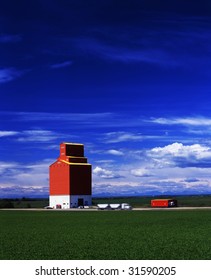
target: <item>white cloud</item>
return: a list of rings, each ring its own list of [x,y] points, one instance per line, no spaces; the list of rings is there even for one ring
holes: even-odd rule
[[[178,142],[162,147],[156,147],[152,149],[151,149],[150,153],[153,155],[157,156],[162,157],[166,155],[171,155],[175,157],[181,156],[183,157],[187,157],[194,156],[198,159],[206,157],[211,157],[211,150],[209,147],[203,146],[199,144],[188,145],[184,145],[181,143],[177,143]]]
[[[194,126],[210,126],[211,124],[211,120],[210,118],[200,117],[186,117],[182,118],[154,118],[149,121],[158,124],[173,125],[177,125]]]
[[[189,167],[185,168],[164,166],[162,171],[157,167],[152,168],[146,164],[146,165],[136,169],[134,161],[133,164],[121,165],[113,165],[108,168],[98,166],[93,169],[93,195],[100,195],[151,195],[169,193],[207,193],[211,192],[211,187],[210,168],[203,168]],[[18,196],[43,195],[48,195],[48,176],[49,165],[56,159],[46,159],[42,161],[29,163],[24,165],[16,162],[0,162],[0,194],[5,196],[10,194]]]
[[[28,130],[21,132],[22,136],[17,139],[17,141],[22,142],[28,141],[29,142],[47,142],[52,141],[58,138],[59,136],[55,133],[51,131],[47,130]]]
[[[205,146],[198,144],[188,145],[184,145],[181,143],[177,143],[178,142],[162,147],[156,147],[148,151],[147,152],[147,156],[152,159],[152,160],[156,165],[160,165],[160,167],[171,165],[183,167],[193,166],[198,167],[211,167],[211,151],[210,147]]]
[[[116,196],[126,196],[130,195],[134,196],[143,195],[161,195],[166,194],[170,195],[181,194],[202,194],[207,193],[205,194],[211,193],[211,178],[200,178],[196,181],[188,181],[183,178],[171,177],[173,178],[164,178],[162,179],[153,177],[153,181],[150,177],[145,181],[132,181],[126,180],[122,181],[120,180],[116,180],[104,183],[100,182],[93,184],[93,194],[95,195]]]
[[[16,197],[27,195],[27,196],[36,195],[48,195],[48,186],[49,166],[54,160],[50,159],[46,159],[42,161],[24,165],[18,162],[0,162],[0,195],[6,197],[15,196]]]
[[[138,117],[133,117],[132,115],[129,119],[127,115],[122,114],[118,114],[113,112],[89,113],[61,113],[39,112],[9,112],[8,115],[17,115],[17,120],[22,121],[28,122],[35,121],[51,121],[71,123],[73,125],[87,126],[104,128],[105,127],[113,128],[118,127],[135,127],[139,126],[144,121]],[[128,139],[136,139],[141,135],[132,133],[122,132],[125,134],[129,134],[121,137],[131,137]]]
[[[149,170],[148,170],[145,168],[139,168],[137,169],[133,169],[131,170],[131,174],[136,177],[147,177],[152,176],[152,175]]]
[[[12,162],[0,161],[0,175],[6,174],[4,173],[8,170],[10,170],[18,167],[18,164],[14,162]]]
[[[113,164],[114,162],[114,160],[112,159],[106,159],[104,160],[98,160],[94,161],[97,163],[104,164]]]
[[[97,167],[94,168],[93,173],[94,174],[100,177],[100,178],[109,179],[119,178],[121,176],[117,174],[117,173],[107,169],[102,168],[97,166]]]
[[[142,140],[143,138],[143,136],[139,134],[129,133],[131,132],[118,131],[120,132],[114,132],[106,133],[105,136],[105,142],[108,143],[115,143],[129,141],[135,141]]]
[[[14,136],[15,135],[19,134],[19,132],[15,131],[0,131],[0,137]]]
[[[112,149],[109,150],[105,152],[108,154],[118,156],[122,156],[125,154],[123,152],[118,150]]]
[[[113,195],[145,195],[168,194],[176,194],[211,193],[211,181],[210,177],[211,159],[211,149],[207,146],[197,144],[187,145],[177,142],[161,147],[156,147],[151,149],[138,151],[139,156],[130,161],[123,163],[115,161],[109,165],[95,168],[94,170],[93,183],[94,187],[93,192],[94,194]],[[133,152],[128,150],[126,154],[130,154]]]
[[[111,119],[115,116],[113,114],[108,112],[100,113],[59,113],[39,112],[19,112],[17,113],[16,113],[19,117],[21,121],[52,121],[52,120],[56,121],[60,121],[64,122],[65,121],[69,122],[69,121],[73,122],[74,121],[78,123],[84,121],[88,123],[97,120],[101,121],[108,118]]]

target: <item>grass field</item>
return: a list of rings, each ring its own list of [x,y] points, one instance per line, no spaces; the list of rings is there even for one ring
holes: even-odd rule
[[[147,211],[99,211],[93,212],[73,211],[32,211],[2,210],[0,213],[0,259],[68,259],[113,259],[183,259],[187,260],[192,259],[211,259],[211,210]]]

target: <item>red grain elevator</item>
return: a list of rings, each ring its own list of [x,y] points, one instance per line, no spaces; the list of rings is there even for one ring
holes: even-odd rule
[[[87,162],[87,158],[84,155],[84,145],[76,143],[60,143],[60,156],[54,163],[50,165],[49,170],[50,195],[49,199],[49,203],[51,207],[56,208],[64,208],[62,209],[75,208],[81,206],[87,206],[91,205],[92,201],[92,166]]]

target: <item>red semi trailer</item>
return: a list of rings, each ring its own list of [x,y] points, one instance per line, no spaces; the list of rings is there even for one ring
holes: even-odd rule
[[[176,207],[177,205],[177,200],[173,199],[154,199],[152,200],[151,201],[151,207],[155,208],[156,207]]]

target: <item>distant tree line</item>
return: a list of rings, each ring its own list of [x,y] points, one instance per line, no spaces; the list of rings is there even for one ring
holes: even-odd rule
[[[24,197],[20,198],[0,198],[0,209],[3,208],[38,208],[42,208],[47,205],[48,205],[48,198],[31,198]]]
[[[31,207],[30,203],[27,203],[27,198],[23,197],[20,199],[16,198],[12,199],[0,199],[0,208],[17,208],[17,206],[24,202],[25,202],[26,206],[25,204],[25,208],[31,208]]]
[[[1,200],[0,201],[0,208],[14,208],[14,204],[11,200],[7,199],[3,199]]]

